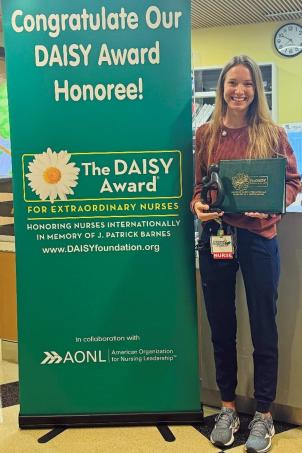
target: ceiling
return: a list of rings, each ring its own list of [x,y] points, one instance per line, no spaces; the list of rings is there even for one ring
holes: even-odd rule
[[[192,28],[203,28],[219,26],[226,26],[253,23],[279,21],[294,21],[298,19],[302,19],[302,0],[191,0],[192,8]],[[0,31],[2,31],[2,18],[0,9]]]
[[[294,21],[302,18],[302,0],[192,0],[192,28],[205,28],[219,26],[225,26],[264,22],[281,21]]]

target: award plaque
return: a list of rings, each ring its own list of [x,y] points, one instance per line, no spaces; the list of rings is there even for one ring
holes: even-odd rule
[[[224,199],[220,207],[224,212],[229,213],[257,212],[266,213],[285,213],[285,182],[286,158],[270,158],[268,159],[234,160],[221,160],[219,164],[219,175],[224,191]]]

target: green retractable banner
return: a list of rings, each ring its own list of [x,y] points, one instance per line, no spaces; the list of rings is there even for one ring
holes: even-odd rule
[[[3,0],[3,18],[7,68],[13,167],[16,244],[20,380],[20,427],[55,426],[62,424],[150,423],[156,421],[192,421],[201,419],[198,364],[198,353],[193,234],[193,221],[189,211],[189,201],[192,189],[192,155],[190,41],[190,0]]]

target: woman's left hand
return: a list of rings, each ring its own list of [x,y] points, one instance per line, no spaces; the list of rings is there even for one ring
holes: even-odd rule
[[[245,212],[245,215],[249,217],[263,219],[272,218],[276,216],[275,214],[270,214],[270,215],[265,213],[253,212]]]

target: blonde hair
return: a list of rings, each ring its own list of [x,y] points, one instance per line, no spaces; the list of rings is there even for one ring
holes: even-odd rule
[[[217,141],[221,134],[222,120],[226,114],[227,108],[227,104],[224,98],[224,84],[226,75],[229,70],[235,66],[242,65],[249,69],[254,86],[254,98],[247,111],[248,131],[249,138],[246,157],[250,159],[270,157],[277,152],[279,137],[279,130],[277,125],[272,121],[265,96],[262,75],[259,66],[252,59],[245,55],[240,55],[232,58],[223,69],[220,75],[217,86],[215,105],[212,119],[209,124],[205,139],[207,143],[208,164],[212,163],[211,161],[214,148]]]

